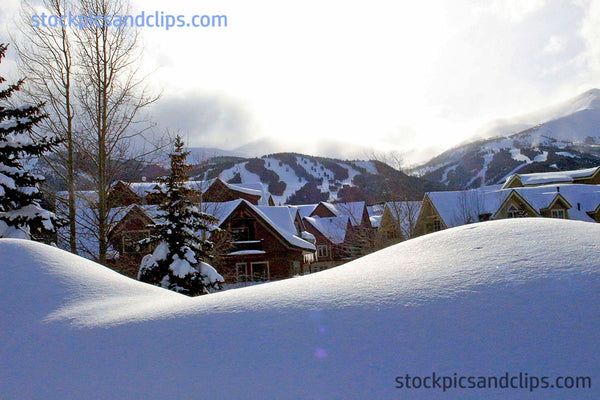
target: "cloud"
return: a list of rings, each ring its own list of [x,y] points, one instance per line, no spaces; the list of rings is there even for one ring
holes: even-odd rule
[[[510,22],[518,23],[521,22],[531,14],[543,8],[546,4],[546,0],[530,0],[526,1],[518,0],[494,0],[489,3],[489,10],[499,17]]]
[[[547,54],[556,54],[560,53],[564,50],[565,46],[565,39],[558,36],[554,35],[552,36],[551,36],[546,45],[543,49],[543,52]]]
[[[585,62],[592,73],[596,74],[600,73],[600,0],[591,0],[587,1],[581,1],[579,4],[586,10],[584,18],[581,25],[580,34],[586,44],[586,50],[584,54],[584,58]]]
[[[250,113],[243,104],[227,97],[198,92],[185,94],[180,97],[169,97],[161,98],[152,109],[153,119],[158,123],[159,129],[181,133],[188,141],[190,146],[209,147],[213,146],[228,149],[236,147],[254,136],[255,124]]]

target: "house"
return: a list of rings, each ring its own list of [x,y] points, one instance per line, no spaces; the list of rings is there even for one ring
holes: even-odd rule
[[[393,242],[409,239],[414,236],[418,216],[422,205],[422,201],[393,201],[367,206],[372,226],[377,229],[375,242],[379,242],[378,247],[385,247]]]
[[[274,280],[287,278],[305,273],[310,270],[310,264],[314,261],[316,248],[311,241],[315,239],[303,230],[303,225],[295,209],[283,206],[277,207],[261,207],[255,206],[245,200],[237,200],[237,207],[219,223],[219,227],[232,236],[231,242],[232,247],[223,259],[222,269],[225,276],[234,277],[236,281]]]
[[[319,217],[323,218],[344,216],[348,217],[352,226],[356,227],[360,226],[366,228],[372,228],[368,211],[365,201],[359,202],[338,203],[322,202],[317,204],[309,216],[312,217]]]
[[[227,202],[202,203],[201,207],[203,211],[213,215],[219,219],[219,224],[211,228],[211,232],[196,232],[200,236],[209,236],[216,246],[218,262],[212,261],[214,267],[230,282],[259,281],[284,279],[310,271],[310,265],[313,261],[316,249],[311,240],[315,239],[303,230],[303,224],[296,210],[290,207],[265,207],[255,206],[243,198]],[[109,237],[112,247],[118,251],[121,270],[137,273],[142,257],[149,252],[151,248],[141,248],[138,241],[151,235],[149,225],[158,222],[159,215],[157,207],[150,205],[131,205],[119,212],[124,216],[110,232]]]
[[[108,234],[108,240],[111,246],[119,255],[110,261],[110,267],[125,275],[133,278],[137,276],[142,256],[152,251],[152,245],[141,246],[138,242],[151,236],[151,230],[150,226],[155,223],[158,210],[157,206],[142,206],[134,204],[125,207],[115,208],[111,210],[117,217],[117,221]]]
[[[539,173],[521,174],[513,174],[507,177],[502,187],[504,189],[555,184],[567,183],[596,185],[600,184],[600,166],[597,167],[578,170]]]
[[[426,193],[423,200],[421,211],[417,220],[416,234],[420,235],[474,222],[508,218],[535,217],[561,218],[593,222],[600,222],[600,185],[582,184],[558,184],[554,185],[532,186],[509,188],[498,185],[463,191],[434,192]]]
[[[315,205],[305,206],[298,206],[298,211],[303,217],[307,231],[315,237],[317,249],[317,260],[312,265],[312,272],[333,267],[362,256],[373,250],[376,229],[373,227],[365,202],[333,203],[321,202]]]
[[[345,239],[349,238],[347,234],[351,227],[350,219],[346,216],[328,217],[323,218],[317,217],[304,217],[305,226],[307,231],[314,236],[317,253],[317,259],[312,263],[310,272],[315,272],[334,267],[353,259],[350,250],[350,246]]]

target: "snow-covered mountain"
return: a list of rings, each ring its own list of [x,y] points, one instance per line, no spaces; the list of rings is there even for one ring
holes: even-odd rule
[[[366,201],[372,203],[389,199],[392,194],[399,198],[405,197],[420,201],[425,191],[440,189],[441,185],[432,184],[423,179],[409,176],[379,161],[347,161],[322,157],[316,157],[294,153],[278,153],[251,159],[216,158],[195,168],[196,180],[206,180],[218,177],[229,183],[250,183],[261,182],[266,184],[276,204],[305,204],[323,201]]]
[[[433,183],[421,178],[409,176],[380,161],[353,161],[291,153],[281,153],[266,155],[259,158],[243,158],[237,153],[204,148],[189,148],[188,163],[194,165],[189,175],[195,180],[207,180],[219,177],[227,182],[244,184],[261,182],[267,186],[276,204],[303,204],[314,203],[325,200],[364,201],[371,203],[396,199],[420,200],[426,191],[443,189],[443,185]],[[127,160],[120,162],[120,172],[114,179],[129,182],[151,181],[167,173],[169,166],[168,160],[157,155],[150,161]],[[46,185],[49,191],[67,190],[64,184],[42,158],[30,161],[32,170],[47,177]],[[83,190],[89,190],[93,188],[94,167],[83,165],[78,169],[76,177],[79,188]]]
[[[52,247],[28,241],[0,239],[0,327],[0,368],[2,400],[29,399],[187,399],[199,397],[213,399],[464,399],[599,399],[600,395],[598,355],[600,351],[600,271],[599,224],[540,218],[494,221],[468,225],[409,240],[338,267],[311,275],[193,298],[132,280],[97,264]],[[435,387],[431,389],[399,387],[406,377],[431,377],[434,372],[439,377],[516,377],[515,387],[485,388]],[[566,389],[550,388],[563,377],[591,377],[591,387]],[[547,376],[547,388],[539,378]]]
[[[442,183],[450,187],[461,188],[469,188],[498,183],[512,173],[540,172],[584,168],[600,165],[600,90],[592,89],[566,102],[534,114],[529,119],[542,121],[534,126],[506,136],[500,136],[465,144],[445,152],[412,171],[419,175],[433,181]],[[496,127],[498,132],[510,132],[510,127]],[[513,128],[524,125],[512,125]]]

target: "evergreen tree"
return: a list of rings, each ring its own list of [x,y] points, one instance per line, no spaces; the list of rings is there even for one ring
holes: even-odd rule
[[[58,144],[58,140],[45,138],[38,140],[32,140],[29,135],[33,128],[46,116],[40,111],[42,104],[31,106],[12,107],[5,105],[14,92],[18,91],[23,82],[22,79],[0,91],[0,237],[14,237],[30,239],[48,240],[55,231],[56,219],[55,214],[41,208],[42,194],[37,187],[45,178],[33,174],[26,170],[23,164],[24,157],[37,156],[51,149]],[[8,46],[0,43],[0,64]],[[0,85],[7,80],[0,76]]]
[[[145,256],[142,261],[138,275],[139,280],[192,296],[196,296],[214,290],[219,290],[223,279],[216,270],[204,261],[210,258],[209,254],[212,244],[209,240],[201,239],[202,232],[208,231],[210,225],[215,225],[218,221],[214,216],[201,212],[198,207],[201,199],[199,193],[192,188],[186,186],[190,166],[186,164],[186,158],[189,153],[184,151],[184,141],[177,135],[174,151],[169,155],[171,164],[171,174],[159,180],[163,185],[164,202],[159,206],[160,214],[159,218],[161,222],[153,226],[155,230],[153,235],[147,242],[159,243],[153,253]]]

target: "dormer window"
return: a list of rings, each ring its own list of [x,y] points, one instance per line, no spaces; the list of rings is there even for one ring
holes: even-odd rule
[[[551,217],[554,218],[565,219],[565,210],[561,209],[554,209],[552,210],[551,211]]]

